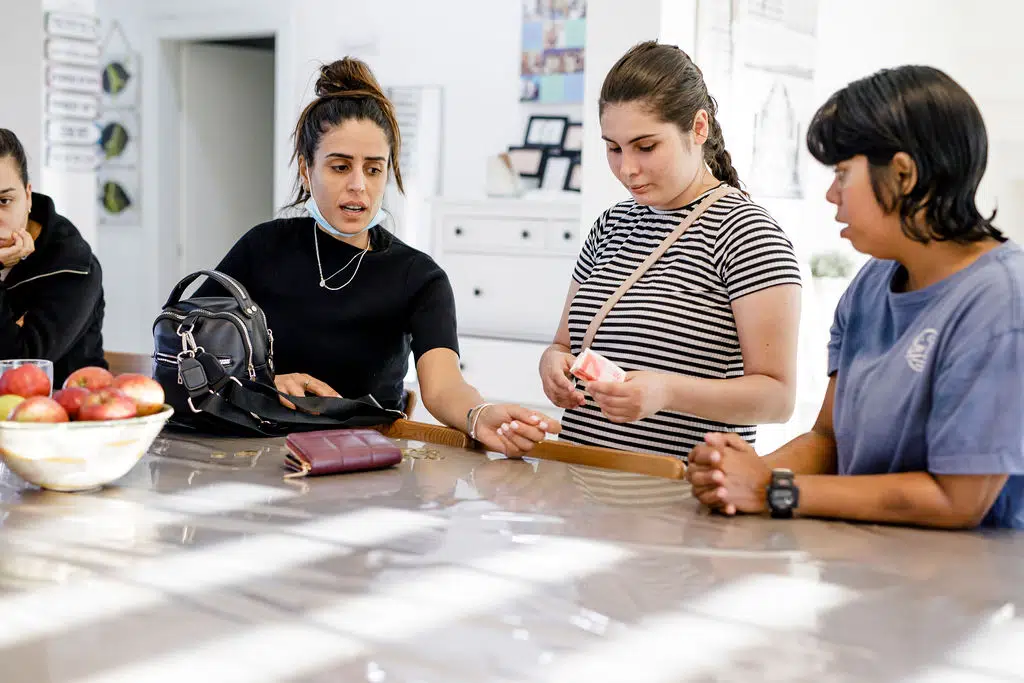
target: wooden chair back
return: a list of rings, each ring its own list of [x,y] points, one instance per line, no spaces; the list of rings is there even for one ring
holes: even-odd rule
[[[618,450],[600,447],[573,444],[561,441],[547,440],[536,445],[528,456],[545,459],[672,479],[682,479],[685,475],[685,465],[680,459],[666,455]],[[392,438],[415,440],[461,448],[475,448],[479,445],[463,432],[453,428],[400,419],[391,425],[379,428],[382,433]]]
[[[110,371],[115,375],[127,373],[136,373],[148,376],[152,376],[153,370],[152,366],[153,360],[149,354],[144,354],[124,352],[105,351],[104,355],[109,367]]]

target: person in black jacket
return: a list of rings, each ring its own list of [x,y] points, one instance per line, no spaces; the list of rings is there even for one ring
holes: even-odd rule
[[[53,201],[47,196],[33,192],[28,178],[26,152],[15,134],[0,127],[0,306],[0,359],[34,358],[51,360],[54,366],[54,386],[58,388],[72,371],[87,366],[106,367],[101,332],[104,310],[101,267],[89,245],[74,225],[56,211]]]

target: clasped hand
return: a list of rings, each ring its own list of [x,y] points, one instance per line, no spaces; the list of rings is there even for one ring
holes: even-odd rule
[[[766,510],[766,488],[771,478],[771,470],[744,439],[737,434],[708,433],[705,438],[705,442],[697,445],[690,451],[686,478],[692,484],[693,494],[700,502],[713,510],[729,515],[740,513],[760,513]]]

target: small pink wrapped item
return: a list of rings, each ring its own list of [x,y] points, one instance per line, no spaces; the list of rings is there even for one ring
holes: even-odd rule
[[[577,358],[570,370],[574,376],[584,381],[615,382],[624,381],[626,373],[612,362],[598,353],[586,348]]]

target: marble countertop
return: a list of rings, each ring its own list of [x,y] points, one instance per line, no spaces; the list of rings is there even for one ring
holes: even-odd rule
[[[699,510],[685,483],[544,461],[512,461],[451,448],[406,444],[413,449],[400,466],[386,471],[284,481],[282,441],[189,439],[164,434],[135,468],[115,485],[90,494],[63,494],[37,490],[0,466],[0,682],[89,683],[288,681],[456,682],[874,681],[928,683],[1024,680],[1024,535],[1009,532],[950,533],[807,520],[727,519]]]

